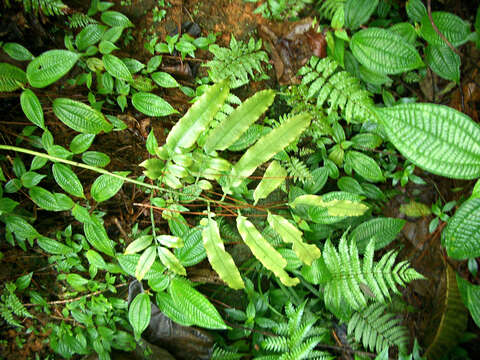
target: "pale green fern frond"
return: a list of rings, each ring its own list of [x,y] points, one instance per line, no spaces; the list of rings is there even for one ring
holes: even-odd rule
[[[322,0],[318,1],[319,5],[317,7],[321,17],[329,19],[332,19],[336,12],[338,11],[342,11],[346,0]]]
[[[18,2],[22,2],[23,7],[26,12],[38,13],[40,10],[45,16],[64,15],[68,7],[60,0],[15,0]]]
[[[305,183],[312,180],[312,175],[306,164],[302,161],[295,157],[291,157],[290,160],[285,162],[284,164],[286,168],[288,176],[292,177],[295,182],[299,181],[304,184]]]

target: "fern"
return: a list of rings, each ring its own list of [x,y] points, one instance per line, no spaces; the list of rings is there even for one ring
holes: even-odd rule
[[[68,25],[71,29],[78,28],[82,28],[88,26],[86,25],[97,23],[97,21],[91,17],[85,14],[81,13],[75,13],[68,17]]]
[[[386,308],[384,304],[375,303],[370,305],[366,308],[353,314],[348,324],[347,330],[349,335],[354,335],[355,340],[362,343],[365,348],[379,353],[386,347],[397,346],[402,354],[406,350],[406,346],[408,342],[408,337],[407,330],[404,326],[400,325],[400,320],[396,318],[394,314],[386,312]]]
[[[245,354],[238,353],[234,351],[230,351],[222,348],[215,344],[213,350],[212,357],[211,355],[211,360],[234,360],[241,359]]]
[[[320,108],[329,103],[327,111],[328,115],[334,111],[340,111],[348,122],[359,122],[370,121],[376,117],[373,107],[373,101],[369,92],[363,89],[359,80],[348,72],[340,69],[340,65],[334,60],[328,57],[321,59],[313,56],[307,64],[299,70],[299,75],[303,76],[301,86],[307,88],[300,94],[305,94],[305,101],[310,101],[316,97],[316,107]]]
[[[313,0],[278,0],[270,1],[272,0],[264,2],[258,6],[254,13],[260,13],[264,17],[268,19],[272,19],[278,21],[297,17],[300,12],[304,9],[307,4],[311,4]]]
[[[336,12],[342,10],[346,1],[347,0],[323,0],[318,8],[321,17],[329,19],[332,19]]]
[[[302,161],[295,157],[291,157],[290,160],[284,163],[288,174],[288,176],[292,177],[295,182],[299,181],[304,184],[307,182],[312,180],[312,176],[306,164]]]
[[[268,63],[268,57],[266,52],[261,50],[262,44],[261,39],[255,41],[252,37],[247,44],[241,41],[237,41],[233,35],[230,42],[230,48],[223,48],[215,44],[210,45],[209,50],[214,56],[214,59],[210,61],[205,65],[209,68],[208,72],[211,79],[215,82],[219,82],[225,79],[230,79],[230,88],[236,88],[249,82],[249,78],[255,78],[255,72],[261,75],[265,75],[262,66],[262,62]]]
[[[325,245],[322,258],[318,259],[312,266],[311,273],[305,272],[307,281],[325,285],[325,301],[328,308],[339,310],[346,303],[354,310],[361,310],[367,306],[367,300],[365,294],[375,298],[375,301],[383,303],[390,299],[390,292],[398,294],[397,284],[403,286],[413,280],[425,278],[410,267],[408,261],[403,261],[395,264],[397,253],[392,250],[383,255],[378,263],[373,262],[375,243],[373,238],[367,246],[363,260],[360,260],[356,244],[352,241],[349,245],[343,236],[336,250],[328,239]]]
[[[14,283],[8,283],[5,285],[5,289],[1,297],[0,308],[0,314],[5,320],[9,324],[13,326],[22,327],[22,325],[14,319],[13,315],[20,317],[31,317],[33,316],[29,313],[15,293],[16,287]]]
[[[60,0],[15,0],[18,2],[22,2],[23,7],[26,12],[31,12],[37,14],[40,10],[44,15],[49,16],[60,15],[64,15],[68,7]]]

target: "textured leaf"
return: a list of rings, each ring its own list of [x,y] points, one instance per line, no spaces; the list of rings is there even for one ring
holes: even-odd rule
[[[29,83],[34,87],[39,88],[43,88],[57,81],[71,70],[79,58],[80,54],[65,50],[50,50],[43,53],[28,64],[26,75]]]
[[[159,96],[149,93],[142,92],[138,92],[132,96],[132,103],[135,108],[139,111],[149,116],[166,116],[177,112],[171,105]]]
[[[178,82],[176,81],[174,77],[169,74],[165,72],[155,72],[151,74],[151,76],[152,80],[158,85],[164,88],[173,88],[178,87],[180,86]]]
[[[449,107],[432,104],[404,104],[386,108],[378,109],[385,130],[390,140],[399,151],[408,159],[420,167],[435,174],[458,179],[472,179],[480,177],[480,127],[467,116]]]
[[[37,239],[37,242],[41,249],[51,254],[55,254],[64,255],[72,254],[74,252],[72,248],[57,241],[46,237],[41,237]]]
[[[220,237],[219,229],[216,221],[208,218],[208,223],[202,233],[203,244],[207,254],[207,256],[212,267],[219,275],[221,279],[225,281],[227,285],[234,289],[241,289],[245,286],[238,269],[229,253],[225,251],[224,245],[222,240]]]
[[[441,77],[445,79],[459,83],[460,81],[460,67],[461,61],[460,57],[447,46],[442,46],[428,45],[425,51],[426,55],[426,62],[435,73]]]
[[[28,49],[27,49],[23,46],[17,43],[5,43],[2,47],[3,47],[3,49],[9,56],[15,60],[20,61],[29,61],[34,59],[34,57]]]
[[[249,247],[253,254],[265,267],[276,275],[285,286],[294,286],[299,283],[299,279],[289,277],[289,276],[284,269],[287,265],[287,261],[282,256],[258,231],[252,223],[242,216],[237,216],[237,228],[245,244]]]
[[[42,179],[46,177],[46,175],[40,174],[33,171],[28,171],[21,176],[21,181],[23,186],[27,188],[30,188],[38,184]]]
[[[43,129],[45,129],[44,120],[44,116],[42,107],[40,102],[37,96],[29,89],[25,89],[22,93],[20,97],[20,101],[21,107],[24,113],[29,120],[34,124]]]
[[[446,37],[453,46],[458,46],[468,42],[468,36],[470,33],[470,25],[459,17],[449,12],[442,12],[432,12],[432,18],[439,31]],[[420,35],[431,45],[446,46],[445,42],[437,33],[434,29],[428,16],[429,15],[424,15],[421,21]]]
[[[178,324],[185,326],[192,326],[193,322],[187,314],[183,312],[183,309],[178,306],[173,300],[170,294],[163,292],[158,292],[156,296],[158,306],[161,311],[173,321]]]
[[[133,77],[125,64],[117,57],[111,54],[103,55],[102,60],[105,68],[108,73],[114,77],[129,82],[133,81]]]
[[[423,0],[408,0],[406,4],[406,10],[408,17],[412,20],[416,22],[420,22],[427,13],[427,10],[425,6],[422,1]]]
[[[143,332],[148,326],[150,322],[151,314],[151,305],[150,300],[148,294],[144,293],[139,293],[133,300],[130,304],[128,314],[129,321],[133,328],[136,340],[139,340]]]
[[[156,256],[156,246],[150,246],[143,252],[139,259],[135,272],[135,276],[139,282],[140,281],[145,277],[145,276],[152,266],[155,260]]]
[[[480,285],[474,285],[462,278],[457,274],[456,276],[459,289],[462,295],[462,300],[469,310],[473,320],[477,326],[480,326]]]
[[[184,240],[184,247],[175,250],[176,257],[180,260],[181,264],[186,267],[195,265],[201,262],[207,257],[205,249],[202,242],[202,234],[201,230],[197,228],[193,228],[183,235],[182,236]]]
[[[114,248],[113,241],[109,239],[109,238],[104,227],[98,219],[92,217],[92,221],[84,223],[84,231],[86,238],[91,245],[96,249],[108,255],[113,256],[114,254]]]
[[[38,186],[34,186],[29,189],[29,194],[33,202],[38,206],[43,209],[51,211],[60,211],[60,207],[58,206],[56,198],[54,194],[47,190]]]
[[[172,152],[181,152],[181,148],[188,148],[192,146],[200,135],[208,126],[225,101],[229,92],[229,88],[226,81],[225,81],[212,86],[200,96],[183,117],[173,127],[166,140],[166,147]]]
[[[387,30],[379,28],[371,28],[358,31],[353,36],[350,43],[350,47],[356,59],[363,65],[374,72],[386,74],[398,74],[421,67],[424,65],[420,56],[414,46],[404,41],[403,38],[396,34]]]
[[[95,138],[95,134],[77,134],[73,139],[69,146],[70,150],[73,154],[79,154],[84,152],[90,147],[93,142]]]
[[[271,158],[300,136],[310,123],[311,117],[308,113],[303,113],[289,118],[278,127],[274,129],[264,136],[246,151],[237,163],[233,166],[231,173],[233,180],[232,186],[236,187],[240,185],[244,178],[250,176],[255,170],[259,166]]]
[[[91,265],[94,265],[96,268],[101,269],[106,269],[107,265],[105,261],[99,253],[95,251],[90,249],[85,254],[85,256]]]
[[[168,269],[176,273],[176,274],[186,276],[186,270],[175,255],[168,249],[162,246],[158,247],[158,254],[161,261]]]
[[[426,204],[414,201],[410,201],[410,202],[406,204],[402,204],[399,209],[400,213],[407,215],[405,216],[414,217],[423,217],[428,216],[432,213],[431,212],[430,206],[426,205]]]
[[[203,295],[192,287],[183,279],[174,278],[171,281],[169,292],[174,302],[183,313],[188,316],[194,325],[210,329],[227,329],[227,327],[216,309]]]
[[[210,153],[214,150],[224,150],[235,143],[248,129],[268,108],[272,104],[275,97],[275,92],[272,90],[264,90],[257,93],[245,101],[239,106],[212,131],[208,136],[205,142],[204,148],[206,153]]]
[[[124,253],[127,254],[133,254],[141,251],[145,249],[149,246],[150,246],[153,240],[153,236],[151,235],[143,235],[136,239],[127,246]]]
[[[448,220],[447,225],[442,235],[443,235],[442,242],[446,249],[449,257],[458,260],[462,260],[470,258],[475,258],[480,256],[480,198],[474,198],[466,201],[461,205],[452,217]]]
[[[295,200],[289,205],[293,208],[300,206],[305,206],[309,207],[322,208],[326,209],[328,216],[337,217],[362,216],[368,209],[368,206],[356,199],[344,199],[340,198],[336,199],[327,199],[328,196],[308,195],[302,195],[295,198]],[[335,194],[334,192],[329,194]]]
[[[264,174],[260,182],[255,189],[253,196],[255,204],[257,203],[259,199],[264,199],[266,197],[283,183],[287,175],[287,171],[281,166],[279,162],[275,160],[271,162]]]
[[[22,239],[32,239],[36,238],[40,235],[35,228],[31,225],[24,219],[18,216],[6,216],[3,221],[5,222],[7,230],[15,234],[16,237]]]
[[[349,151],[346,153],[346,157],[345,161],[350,164],[353,169],[363,178],[368,181],[375,182],[384,181],[382,171],[377,163],[370,157],[360,152],[354,151]]]
[[[357,29],[361,25],[368,21],[368,20],[373,13],[377,7],[379,0],[347,0],[344,5],[345,27],[352,29]]]
[[[27,82],[27,78],[25,72],[19,68],[10,64],[6,63],[0,63],[0,92],[11,92],[16,90],[20,88]]]
[[[103,11],[101,17],[102,22],[112,27],[116,26],[125,27],[134,27],[133,23],[123,14],[119,12],[115,11]]]
[[[134,277],[135,275],[136,268],[140,258],[140,254],[117,254],[116,257],[121,268],[129,275]],[[165,268],[159,261],[155,261],[148,272],[144,275],[144,280],[156,279],[162,277],[165,270]]]
[[[102,130],[106,132],[112,130],[112,125],[107,122],[101,112],[81,102],[65,98],[56,98],[53,103],[53,111],[58,118],[66,125],[75,130],[82,133],[97,134],[101,132]]]
[[[82,154],[82,160],[85,164],[97,167],[101,167],[102,168],[106,166],[110,163],[110,157],[107,155],[101,152],[93,151],[87,151]]]
[[[282,239],[284,242],[293,244],[292,248],[295,252],[300,260],[306,264],[311,265],[313,261],[321,256],[320,251],[316,245],[303,242],[302,233],[299,229],[284,218],[278,215],[274,215],[269,212],[267,219],[269,224]]]
[[[111,176],[107,174],[103,174],[96,179],[92,185],[90,192],[93,199],[98,202],[102,202],[107,200],[114,196],[121,188],[123,186],[124,180]],[[126,176],[129,172],[114,172],[114,173],[122,176]]]
[[[83,51],[89,47],[89,46],[94,45],[99,41],[100,41],[107,28],[106,26],[98,24],[90,24],[85,27],[78,34],[75,39],[75,43],[79,51]]]
[[[85,198],[82,185],[76,174],[67,166],[63,164],[59,163],[52,164],[52,171],[54,178],[57,183],[63,190],[72,195],[81,198]]]
[[[406,222],[406,220],[394,218],[383,218],[379,217],[368,221],[361,224],[354,229],[349,236],[350,240],[355,242],[360,253],[363,253],[371,239],[375,237],[375,250],[381,249],[389,244],[399,234]]]

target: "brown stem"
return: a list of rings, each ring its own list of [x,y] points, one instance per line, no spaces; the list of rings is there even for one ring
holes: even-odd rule
[[[430,22],[435,32],[439,35],[442,40],[444,40],[450,49],[460,56],[461,55],[459,51],[455,48],[445,36],[438,28],[434,22],[431,11],[431,0],[427,0],[427,11]]]

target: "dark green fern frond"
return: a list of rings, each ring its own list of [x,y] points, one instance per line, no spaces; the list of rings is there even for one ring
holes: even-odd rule
[[[397,285],[405,286],[406,283],[416,279],[423,279],[424,277],[409,266],[408,261],[402,261],[395,265],[397,252],[391,251],[385,254],[377,264],[373,260],[375,244],[373,238],[369,243],[364,254],[363,262],[360,258],[355,241],[348,244],[346,239],[342,237],[337,251],[328,239],[325,244],[323,256],[312,264],[311,271],[305,273],[307,281],[317,284],[324,285],[325,302],[328,308],[340,310],[345,302],[354,310],[359,310],[367,307],[367,296],[373,298],[378,302],[384,303],[390,299],[390,292],[399,293]]]
[[[379,353],[386,347],[397,346],[400,352],[404,352],[408,341],[408,333],[406,328],[400,324],[400,319],[397,319],[394,314],[386,312],[386,308],[384,304],[375,303],[370,305],[366,308],[353,314],[348,324],[347,330],[349,335],[353,335],[355,339],[358,343],[362,343],[365,348]]]
[[[227,350],[220,347],[216,344],[215,343],[211,359],[212,360],[235,360],[240,359],[246,354],[242,354],[237,352]]]
[[[96,20],[89,16],[85,14],[81,13],[75,13],[68,17],[68,25],[71,29],[80,28],[86,27],[87,25],[97,23],[97,20]]]
[[[20,323],[16,321],[13,315],[20,317],[31,317],[33,316],[29,313],[15,293],[16,287],[14,283],[8,283],[5,285],[5,289],[1,297],[0,308],[0,314],[5,320],[9,324],[13,326],[22,327]]]
[[[306,164],[302,161],[294,157],[291,157],[290,160],[284,163],[288,174],[288,176],[292,177],[295,182],[299,181],[304,184],[305,183],[312,180],[312,175]]]
[[[332,19],[336,12],[339,11],[343,11],[344,3],[345,5],[346,0],[323,0],[319,1],[320,5],[318,6],[318,10],[320,14],[321,17],[329,19]]]
[[[321,59],[313,56],[307,64],[299,70],[299,75],[303,76],[301,86],[306,87],[306,100],[310,101],[316,97],[316,106],[320,108],[328,104],[326,109],[328,114],[338,110],[345,118],[349,122],[357,122],[372,121],[376,116],[373,107],[373,101],[369,92],[363,89],[359,80],[348,72],[341,69],[339,64],[334,60],[328,57]]]
[[[261,39],[255,41],[252,37],[247,44],[241,41],[237,41],[233,35],[230,42],[230,48],[223,48],[215,44],[210,45],[209,50],[214,55],[214,59],[210,61],[205,65],[209,68],[208,72],[211,79],[215,82],[219,82],[225,79],[230,79],[230,87],[234,88],[247,84],[250,78],[254,78],[258,75],[265,75],[262,66],[262,62],[267,63],[268,59],[267,53],[261,50],[262,44]]]
[[[15,0],[18,2],[22,2],[23,7],[26,12],[38,13],[40,10],[44,15],[49,16],[60,15],[64,15],[68,7],[60,0]]]

